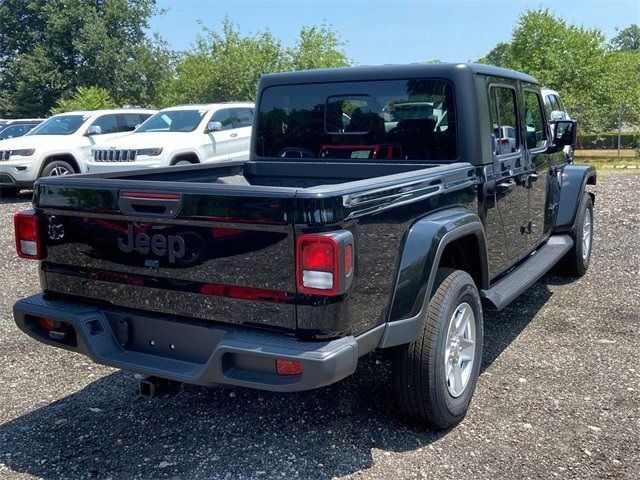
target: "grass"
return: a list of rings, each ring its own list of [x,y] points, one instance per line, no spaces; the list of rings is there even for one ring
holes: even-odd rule
[[[605,159],[617,159],[617,149],[597,150],[585,150],[581,149],[575,151],[575,157],[586,158],[597,157]],[[621,149],[620,154],[621,159],[626,158],[630,158],[635,159],[635,149]]]
[[[635,150],[631,149],[624,149],[620,151],[620,158],[617,157],[617,149],[611,150],[575,150],[574,163],[584,163],[592,165],[599,169],[628,169],[632,171],[637,171],[640,167],[640,159],[636,158]]]

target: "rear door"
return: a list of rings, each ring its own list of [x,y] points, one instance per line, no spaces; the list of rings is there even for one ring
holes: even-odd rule
[[[231,108],[230,110],[233,122],[233,140],[234,158],[239,159],[249,159],[250,140],[253,122],[253,110],[249,108],[239,108]]]
[[[80,296],[113,305],[220,322],[274,327],[293,331],[296,326],[294,296],[295,292],[293,214],[294,189],[197,183],[154,182],[137,179],[108,181],[71,178],[49,183],[38,191],[36,207],[45,215],[48,235],[46,242],[47,255],[42,265],[46,291]]]
[[[528,209],[528,190],[526,182],[529,171],[526,154],[522,144],[517,96],[517,84],[504,78],[504,82],[491,84],[488,91],[492,137],[492,144],[494,148],[494,168],[497,176],[493,188],[493,192],[503,226],[507,247],[509,262],[493,266],[498,272],[522,256],[528,248],[529,244],[526,228],[526,224]],[[515,138],[510,138],[506,132],[512,132]]]
[[[215,111],[207,122],[219,122],[223,128],[219,131],[210,132],[206,134],[206,140],[205,151],[206,161],[213,161],[233,158],[235,137],[237,137],[237,133],[233,129],[233,123],[231,114],[228,108],[224,108]]]

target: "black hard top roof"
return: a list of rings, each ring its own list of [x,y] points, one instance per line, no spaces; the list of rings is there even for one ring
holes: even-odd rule
[[[316,83],[347,81],[359,81],[426,77],[460,77],[460,73],[479,74],[516,79],[535,84],[540,84],[536,79],[524,73],[489,65],[473,63],[449,63],[417,64],[368,66],[359,66],[340,68],[322,69],[280,73],[264,75],[261,80],[261,85],[264,89],[269,86],[281,84]]]

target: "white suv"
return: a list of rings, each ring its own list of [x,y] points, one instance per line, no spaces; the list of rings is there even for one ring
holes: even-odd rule
[[[0,195],[5,196],[15,195],[23,188],[30,188],[37,178],[43,176],[65,175],[75,173],[86,172],[86,164],[92,147],[99,142],[110,140],[116,137],[128,134],[157,111],[152,110],[131,108],[124,109],[70,112],[53,116],[36,127],[24,136],[0,141]]]
[[[93,148],[88,166],[88,172],[99,172],[148,167],[163,167],[226,160],[248,160],[254,104],[235,102],[203,105],[183,105],[162,110],[150,118],[131,135]]]

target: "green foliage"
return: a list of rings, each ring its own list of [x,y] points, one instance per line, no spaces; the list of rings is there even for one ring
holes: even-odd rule
[[[478,62],[497,66],[505,68],[511,68],[512,63],[511,56],[511,47],[510,43],[504,42],[499,42],[487,55],[479,59]]]
[[[636,51],[640,50],[640,25],[634,24],[627,28],[619,31],[617,35],[611,40],[610,45],[613,50],[624,51]]]
[[[321,26],[302,27],[299,33],[299,37],[296,46],[286,52],[288,58],[284,60],[290,63],[289,68],[293,70],[302,70],[349,66],[350,62],[342,50],[344,43],[336,33],[326,24],[319,25]]]
[[[186,103],[227,101],[232,100],[254,100],[259,78],[266,73],[316,68],[346,66],[351,63],[341,49],[343,43],[330,27],[324,24],[318,27],[302,27],[296,45],[292,48],[287,48],[267,30],[246,36],[241,34],[236,26],[228,18],[223,21],[221,33],[205,29],[204,35],[200,37],[192,50],[185,53],[177,63],[175,76],[165,84],[162,94],[162,105]]]
[[[536,10],[523,13],[512,33],[510,42],[500,43],[479,61],[526,72],[538,79],[542,84],[559,91],[572,117],[580,121],[580,132],[600,132],[617,127],[620,104],[624,105],[626,123],[635,124],[640,116],[640,51],[611,51],[605,42],[605,38],[601,31],[572,25],[555,16],[548,10]]]
[[[582,136],[581,141],[580,148],[585,149],[617,149],[618,143],[618,132],[612,132],[608,133],[589,134]],[[620,135],[621,148],[626,149],[631,149],[640,147],[637,135],[632,133],[624,133]]]
[[[50,113],[55,114],[78,110],[95,110],[116,108],[117,104],[111,97],[107,90],[96,86],[90,87],[78,87],[74,95],[69,98],[60,100],[57,106],[52,109]]]
[[[153,102],[157,87],[168,74],[169,56],[163,43],[146,37],[147,19],[156,11],[154,0],[3,0],[0,5],[0,115],[13,117],[24,116],[40,116],[49,112],[59,99],[70,95],[80,86],[97,86],[107,89],[118,103],[148,104]]]

